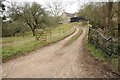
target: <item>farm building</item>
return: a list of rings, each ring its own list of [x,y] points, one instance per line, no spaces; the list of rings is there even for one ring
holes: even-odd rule
[[[69,23],[71,20],[71,18],[76,17],[76,13],[73,14],[69,13],[68,13],[64,11],[61,16],[62,20],[61,23],[64,24]]]
[[[72,17],[71,19],[70,17],[70,22],[74,22],[83,21],[87,21],[89,20],[83,17]]]

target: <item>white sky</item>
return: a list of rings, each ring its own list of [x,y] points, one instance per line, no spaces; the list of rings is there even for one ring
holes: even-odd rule
[[[6,1],[12,2],[16,2],[20,3],[25,2],[34,2],[34,1],[39,3],[44,6],[45,6],[45,2],[58,1],[62,1],[64,3],[72,3],[66,6],[68,7],[65,7],[65,11],[70,13],[74,13],[77,12],[81,5],[85,4],[83,3],[92,2],[105,2],[109,0],[8,0]]]

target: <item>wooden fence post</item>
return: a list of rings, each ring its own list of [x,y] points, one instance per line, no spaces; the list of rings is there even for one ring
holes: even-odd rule
[[[90,35],[91,31],[90,33],[91,30],[89,25],[88,37],[88,42],[90,42]]]
[[[97,31],[96,42],[96,48],[99,48],[98,43],[99,42],[98,35],[99,33]]]
[[[65,32],[63,27],[63,34]]]
[[[60,33],[60,28],[59,30],[59,35]]]
[[[113,41],[111,36],[111,44],[110,42],[111,46],[111,52],[110,57],[113,53]]]

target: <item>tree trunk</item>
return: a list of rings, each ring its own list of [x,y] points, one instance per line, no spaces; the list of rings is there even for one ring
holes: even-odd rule
[[[28,25],[31,29],[33,36],[35,36],[35,28],[33,28],[31,24],[27,22]]]
[[[111,37],[112,29],[113,31],[112,26],[112,12],[113,2],[108,2],[108,6],[107,4],[108,8],[108,29],[109,29],[111,33],[109,33]]]
[[[120,0],[118,3],[118,44],[120,45]],[[120,47],[119,45],[118,47],[118,61],[119,59],[118,64],[118,72],[120,72]]]
[[[35,36],[35,29],[32,30],[33,36]]]
[[[14,37],[16,34],[16,32],[14,32],[13,35]]]
[[[120,1],[118,2],[118,40],[119,42],[118,43],[120,44]],[[120,49],[120,48],[119,48]],[[120,51],[120,50],[119,50]],[[120,55],[120,54],[119,55]]]

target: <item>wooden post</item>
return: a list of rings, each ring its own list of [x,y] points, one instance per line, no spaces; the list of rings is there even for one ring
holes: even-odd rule
[[[60,28],[59,30],[59,35],[60,33]]]
[[[96,47],[99,48],[98,44],[99,45],[98,43],[99,41],[100,40],[98,36],[99,34],[97,31],[97,38],[96,43]]]
[[[50,36],[52,36],[52,31],[50,31]]]
[[[88,37],[88,42],[90,42],[90,37],[91,29],[91,25],[89,26]]]
[[[64,32],[64,27],[63,29],[63,34]]]

